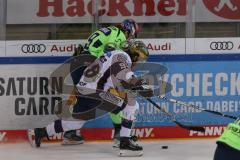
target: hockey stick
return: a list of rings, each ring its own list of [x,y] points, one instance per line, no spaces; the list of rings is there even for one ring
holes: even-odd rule
[[[150,91],[147,89],[150,88],[146,85],[142,85],[140,86],[134,86],[136,87],[129,89],[131,90],[127,89],[126,88],[126,92],[132,92],[132,93],[141,97],[145,99],[149,102],[155,107],[157,108],[164,113],[169,117],[171,118],[171,121],[178,125],[180,127],[188,130],[192,130],[201,132],[205,132],[205,128],[198,126],[190,126],[184,125],[177,121],[175,116],[172,114],[171,114],[161,107],[156,103],[149,97],[146,97],[142,95],[142,94],[138,92],[141,91],[148,91],[146,92]]]
[[[187,103],[186,103],[173,99],[162,96],[156,96],[159,98],[163,99],[172,103],[178,104],[181,105],[188,107],[190,107],[203,111],[217,115],[225,117],[236,120],[239,118],[231,115],[227,115],[220,112],[210,110],[202,108],[199,107],[199,106]]]
[[[187,126],[182,124],[176,120],[175,116],[171,114],[166,111],[152,100],[152,99],[144,97],[142,98],[144,98],[152,104],[161,111],[165,113],[166,115],[170,117],[172,121],[180,127],[188,130],[192,130],[201,132],[205,132],[205,128],[198,126]]]
[[[155,107],[157,108],[164,113],[169,117],[171,118],[171,121],[178,125],[180,127],[188,130],[192,130],[201,132],[205,132],[205,128],[198,126],[188,126],[184,125],[177,121],[174,115],[172,114],[171,114],[161,107],[150,98],[148,97],[142,96],[138,91],[138,90],[143,91],[145,90],[144,86],[137,86],[135,87],[130,90],[127,90],[131,92],[132,92],[141,97],[145,99],[149,102]],[[148,88],[147,86],[146,88]]]

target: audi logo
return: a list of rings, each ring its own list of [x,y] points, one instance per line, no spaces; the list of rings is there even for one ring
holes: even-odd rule
[[[25,53],[44,53],[46,50],[46,46],[43,44],[23,44],[21,48],[22,52]]]
[[[229,41],[219,41],[215,42],[211,42],[210,46],[211,50],[232,50],[234,46],[233,42]]]

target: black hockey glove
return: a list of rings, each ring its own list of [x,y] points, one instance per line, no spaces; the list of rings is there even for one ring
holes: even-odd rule
[[[146,85],[143,85],[139,88],[142,88],[137,90],[139,95],[141,95],[143,97],[153,97],[154,96],[154,92],[153,91],[150,87]]]
[[[146,86],[146,82],[144,80],[140,79],[137,81],[135,81],[137,82],[133,84],[123,81],[121,83],[124,88],[128,90],[131,90],[138,93],[140,96],[145,97],[150,97],[154,96],[154,93],[152,89],[147,85]]]
[[[83,47],[80,43],[77,48],[75,48],[73,55],[74,57],[80,55],[83,51]]]

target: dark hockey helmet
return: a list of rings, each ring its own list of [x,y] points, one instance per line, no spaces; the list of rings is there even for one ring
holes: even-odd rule
[[[121,29],[125,32],[127,32],[128,36],[128,38],[126,39],[137,38],[137,34],[139,33],[140,29],[138,24],[132,19],[127,19],[123,21],[120,26],[121,26]]]
[[[128,53],[133,63],[134,62],[142,62],[146,61],[149,55],[148,49],[146,45],[141,41],[133,41],[129,42],[129,40],[125,45],[125,49],[122,50],[124,50]]]

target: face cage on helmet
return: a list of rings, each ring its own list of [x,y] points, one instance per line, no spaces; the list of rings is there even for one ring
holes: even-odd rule
[[[145,54],[139,50],[134,51],[130,49],[130,56],[133,62],[145,62],[147,60],[148,56],[148,55]]]

